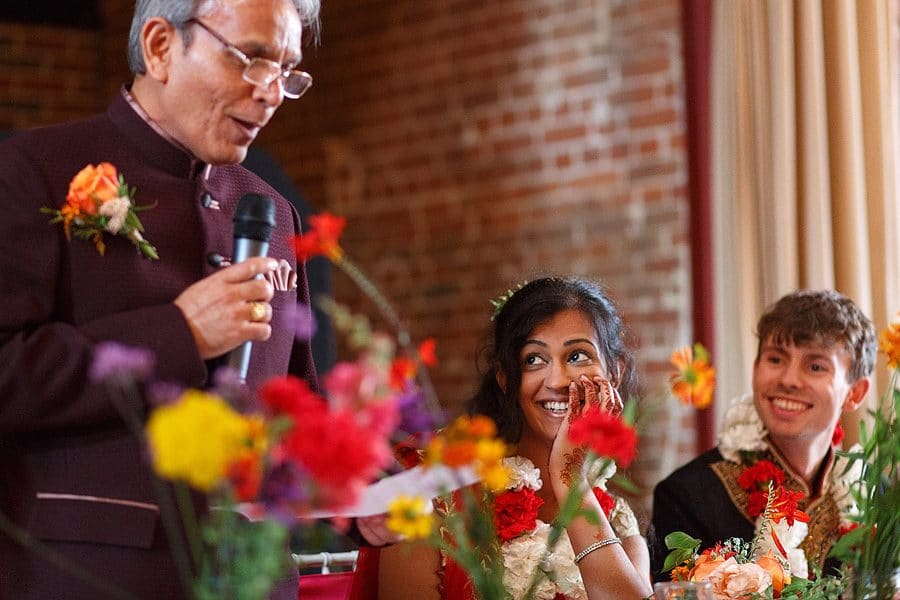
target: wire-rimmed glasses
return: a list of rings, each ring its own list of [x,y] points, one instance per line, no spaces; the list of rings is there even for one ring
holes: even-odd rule
[[[303,95],[312,86],[312,78],[309,73],[294,69],[287,69],[277,62],[261,57],[249,57],[233,44],[228,41],[220,34],[198,19],[192,18],[187,21],[188,24],[197,24],[222,44],[234,56],[244,64],[243,79],[247,82],[265,89],[276,79],[281,78],[284,97],[295,99]]]

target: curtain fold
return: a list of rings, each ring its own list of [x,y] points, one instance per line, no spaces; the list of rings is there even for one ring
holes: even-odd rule
[[[720,0],[713,3],[711,90],[711,208],[713,227],[715,342],[719,375],[719,404],[748,390],[756,346],[754,323],[765,307],[784,294],[799,288],[835,288],[853,298],[882,330],[900,307],[897,188],[897,103],[896,42],[891,35],[897,14],[888,0]],[[855,439],[859,414],[844,419],[849,443]]]

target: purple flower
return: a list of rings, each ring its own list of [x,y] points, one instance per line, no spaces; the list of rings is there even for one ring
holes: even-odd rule
[[[297,339],[307,341],[311,340],[317,331],[317,323],[310,306],[298,302],[294,308],[293,321],[293,328]]]
[[[90,380],[95,383],[100,383],[112,380],[134,380],[139,381],[148,378],[153,372],[155,364],[155,358],[152,352],[144,348],[130,347],[114,342],[102,342],[95,347],[89,373]]]
[[[445,419],[443,414],[434,415],[426,405],[424,395],[418,387],[410,386],[397,396],[397,405],[401,413],[401,422],[399,427],[402,431],[412,434],[429,431],[435,427],[436,421]]]
[[[289,521],[296,519],[296,511],[291,507],[308,503],[311,494],[307,488],[310,477],[298,464],[288,461],[276,465],[266,472],[262,482],[259,496],[260,502],[266,506],[268,512],[276,519],[284,518]]]
[[[154,407],[162,406],[175,403],[184,392],[184,387],[180,384],[168,381],[155,381],[148,384],[147,393],[148,403]]]

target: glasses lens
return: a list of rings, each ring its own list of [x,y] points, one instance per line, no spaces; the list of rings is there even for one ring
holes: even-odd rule
[[[281,75],[281,69],[277,64],[262,58],[253,58],[247,65],[244,74],[244,78],[249,82],[263,87],[267,86],[278,77]]]
[[[286,96],[293,98],[297,98],[303,95],[312,86],[312,78],[308,73],[300,71],[290,71],[284,79],[283,89]]]

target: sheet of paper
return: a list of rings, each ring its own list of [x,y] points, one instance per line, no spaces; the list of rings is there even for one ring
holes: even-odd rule
[[[384,478],[367,487],[356,504],[336,511],[315,511],[305,516],[316,518],[323,518],[339,516],[346,517],[355,517],[379,514],[387,512],[390,502],[401,494],[409,497],[422,496],[429,499],[474,483],[480,479],[470,468],[453,469],[443,466],[436,466],[426,469],[419,466],[394,475]]]

